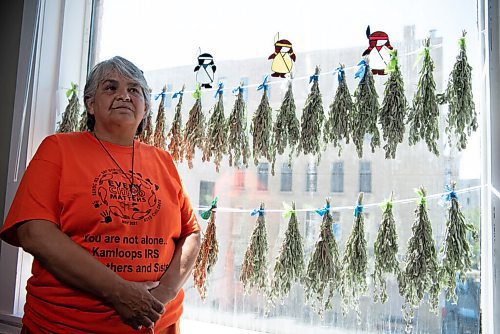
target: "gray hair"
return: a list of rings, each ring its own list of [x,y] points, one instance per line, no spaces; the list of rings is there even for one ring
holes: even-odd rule
[[[149,110],[151,105],[151,90],[147,83],[143,73],[138,67],[128,60],[120,56],[116,56],[112,58],[101,62],[94,66],[88,77],[84,90],[84,101],[85,109],[87,112],[87,127],[90,131],[94,131],[95,121],[95,117],[89,113],[87,104],[88,100],[95,97],[99,83],[107,79],[112,72],[116,72],[122,76],[138,83],[141,88],[145,101],[146,115]],[[137,134],[140,134],[145,127],[146,118],[138,125]]]

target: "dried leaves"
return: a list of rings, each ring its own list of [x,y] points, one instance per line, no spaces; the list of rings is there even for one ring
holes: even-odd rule
[[[203,147],[205,136],[204,132],[205,122],[205,118],[202,111],[201,96],[196,98],[195,103],[189,113],[188,120],[185,127],[183,140],[182,143],[182,149],[183,155],[188,163],[189,169],[193,168],[193,161],[195,154],[195,148],[197,147],[203,151]]]
[[[254,163],[257,167],[260,158],[266,158],[270,162],[272,161],[271,152],[272,154],[271,143],[272,119],[272,109],[270,106],[267,93],[267,87],[264,83],[264,90],[261,101],[253,116],[250,131],[252,135],[253,155]]]
[[[385,159],[395,158],[397,145],[402,143],[405,130],[405,120],[408,108],[408,104],[405,95],[403,80],[397,58],[397,50],[393,50],[391,53],[391,60],[389,64],[389,70],[390,74],[388,79],[385,84],[384,97],[381,110],[380,111],[380,122],[383,134],[383,138],[386,143],[383,147],[385,151]]]
[[[377,127],[377,123],[379,108],[378,95],[375,88],[374,78],[369,66],[366,65],[365,73],[358,86],[354,94],[356,107],[351,120],[352,127],[351,130],[352,131],[351,135],[360,159],[363,155],[363,146],[365,135],[367,134],[371,135],[371,141],[370,143],[372,152],[375,152],[375,147],[380,147],[380,138],[379,131]]]
[[[152,116],[152,111],[148,109],[145,122],[145,126],[143,130],[139,135],[139,140],[144,143],[150,145],[152,144],[153,140]]]
[[[69,99],[69,101],[62,116],[62,119],[58,126],[56,130],[57,133],[64,133],[77,131],[79,123],[78,121],[79,113],[80,108],[79,101],[77,94],[77,90],[78,86],[75,83],[71,83],[72,88],[65,94]]]
[[[410,124],[409,137],[409,141],[410,145],[414,145],[421,140],[425,140],[429,150],[437,156],[440,154],[437,147],[437,141],[439,138],[439,129],[438,125],[439,117],[439,110],[435,92],[435,82],[433,77],[434,63],[430,55],[430,39],[426,39],[424,43],[423,58],[423,63],[418,84],[418,87],[413,99],[413,105],[409,112],[408,123]]]
[[[228,127],[224,115],[223,94],[222,92],[218,94],[218,100],[213,109],[213,112],[209,120],[208,125],[207,136],[203,153],[202,161],[210,161],[213,155],[214,159],[214,163],[216,167],[216,171],[219,172],[220,164],[224,156],[227,152]]]
[[[254,286],[262,292],[265,292],[266,286],[266,278],[268,267],[268,262],[267,258],[268,254],[268,250],[267,233],[265,225],[264,210],[264,204],[262,203],[259,210],[255,210],[251,215],[258,214],[258,216],[255,227],[252,233],[250,243],[245,253],[241,271],[240,277],[245,293],[249,293]]]
[[[238,89],[238,95],[230,115],[228,123],[229,130],[228,141],[229,165],[234,166],[239,168],[242,165],[248,168],[248,162],[250,154],[249,143],[247,131],[246,105],[243,96],[243,90],[240,86]]]
[[[182,129],[182,116],[181,111],[182,107],[183,93],[185,88],[184,85],[180,93],[178,93],[179,97],[179,100],[175,108],[175,112],[173,121],[170,129],[167,135],[167,137],[170,141],[168,146],[168,150],[172,157],[173,161],[178,162],[183,162],[182,145],[183,132]]]
[[[306,273],[303,281],[305,292],[307,302],[321,315],[324,311],[332,308],[331,301],[336,288],[340,285],[340,266],[338,246],[332,231],[333,218],[330,212],[330,199],[327,199],[325,208],[316,212],[323,214],[323,219],[319,238],[315,246],[314,252],[309,260]],[[328,294],[325,298],[325,293],[328,289]]]
[[[158,148],[165,150],[166,146],[166,133],[165,124],[166,122],[165,107],[164,107],[166,95],[166,87],[163,87],[161,95],[161,100],[160,102],[156,119],[154,134],[153,139],[153,145]]]
[[[321,155],[321,130],[323,126],[324,114],[321,93],[319,89],[318,78],[320,70],[317,65],[314,75],[310,79],[313,83],[309,94],[306,101],[301,120],[301,132],[298,147],[297,154],[303,151],[304,155],[311,154],[316,155],[319,163]]]
[[[342,311],[344,315],[351,309],[355,310],[357,315],[358,323],[361,321],[359,307],[359,299],[367,290],[366,274],[367,270],[367,256],[366,241],[364,233],[364,216],[362,202],[364,193],[360,193],[358,197],[357,206],[355,212],[355,217],[351,233],[346,243],[344,254],[342,261],[342,282],[340,292],[342,298],[341,305]]]
[[[465,217],[461,210],[457,196],[454,191],[455,185],[453,181],[447,199],[450,203],[446,225],[446,230],[445,243],[442,251],[444,254],[440,275],[441,284],[445,287],[446,293],[446,298],[456,304],[458,298],[456,294],[456,276],[458,272],[461,281],[464,283],[466,278],[465,273],[471,269],[473,254],[468,238],[468,232],[470,232],[474,240],[478,240],[478,235],[474,226],[466,221]]]
[[[404,263],[406,264],[399,277],[399,291],[404,300],[402,309],[406,324],[406,331],[410,332],[412,327],[411,322],[414,316],[414,309],[419,307],[425,293],[429,294],[429,303],[431,311],[437,312],[438,304],[438,298],[440,290],[439,283],[439,272],[435,242],[432,235],[432,227],[428,216],[425,197],[427,193],[423,187],[417,191],[420,198],[419,203],[415,211],[415,220],[412,228],[413,234],[409,241]]]

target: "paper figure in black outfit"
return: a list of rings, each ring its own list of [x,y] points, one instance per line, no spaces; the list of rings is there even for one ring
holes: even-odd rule
[[[212,88],[211,84],[214,80],[214,75],[216,70],[216,66],[214,63],[212,55],[207,53],[203,53],[198,56],[198,65],[194,68],[194,72],[196,72],[196,81],[204,88]]]

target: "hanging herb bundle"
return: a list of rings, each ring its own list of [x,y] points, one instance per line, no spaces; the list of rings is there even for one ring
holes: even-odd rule
[[[185,87],[183,86],[181,91],[173,95],[172,98],[173,99],[179,96],[179,100],[175,108],[175,112],[173,121],[170,129],[167,135],[167,137],[170,141],[168,146],[168,150],[172,157],[173,161],[178,162],[183,162],[182,147],[182,140],[183,136],[182,125],[182,116],[181,112],[182,106],[183,94]]]
[[[220,83],[216,94],[216,98],[218,95],[218,100],[213,109],[213,112],[209,120],[208,125],[207,136],[203,153],[202,161],[210,161],[212,154],[214,157],[214,162],[216,167],[216,171],[219,172],[220,164],[224,156],[227,152],[227,145],[228,127],[225,119],[224,112],[222,83]]]
[[[342,150],[341,141],[344,140],[347,145],[349,142],[349,135],[351,128],[350,119],[355,111],[355,107],[345,79],[345,72],[344,70],[345,66],[341,64],[339,68],[337,68],[339,85],[337,89],[333,103],[330,105],[328,117],[324,129],[324,139],[325,143],[333,143],[334,147],[339,147],[339,157]]]
[[[188,163],[188,167],[191,169],[193,166],[193,159],[195,155],[195,148],[197,147],[202,150],[205,138],[204,130],[205,124],[205,118],[202,111],[201,98],[201,93],[200,86],[198,83],[196,90],[193,94],[193,96],[196,100],[194,104],[189,113],[188,120],[185,127],[183,140],[182,145],[182,149],[183,155]]]
[[[384,203],[382,207],[383,212],[382,217],[382,221],[378,231],[377,238],[374,245],[375,264],[372,276],[374,284],[374,300],[376,303],[379,299],[384,304],[387,300],[387,295],[386,286],[387,274],[391,273],[398,277],[400,273],[399,263],[397,259],[398,249],[397,236],[394,216],[392,211],[393,207],[393,195],[391,192],[391,199]]]
[[[87,122],[87,112],[86,108],[83,108],[82,112],[80,113],[78,127],[77,126],[77,131],[83,132],[88,131]]]
[[[286,210],[282,217],[289,218],[289,222],[279,254],[276,259],[273,271],[273,275],[267,295],[269,304],[273,306],[279,301],[283,301],[288,295],[293,284],[301,280],[304,272],[304,257],[303,240],[300,234],[295,209],[295,204],[293,201],[291,207],[286,206]]]
[[[321,155],[321,130],[323,126],[324,118],[325,118],[324,113],[321,93],[319,89],[319,82],[318,84],[320,69],[316,65],[315,74],[311,76],[309,82],[313,82],[311,89],[306,101],[301,120],[301,132],[298,146],[297,155],[303,151],[304,155],[310,154],[317,155],[317,161],[319,162]]]
[[[166,96],[166,86],[164,86],[161,92],[158,97],[162,96],[160,102],[156,119],[154,134],[153,139],[153,145],[158,148],[165,150],[166,146],[166,140],[165,131],[166,133],[165,124],[166,120],[165,109],[164,105]]]
[[[363,197],[362,191],[358,196],[357,206],[354,213],[354,221],[352,231],[347,241],[344,255],[342,261],[342,283],[340,288],[341,298],[341,306],[344,316],[351,309],[355,310],[359,324],[361,320],[359,306],[359,299],[367,290],[366,274],[367,270],[367,254],[366,241],[364,233],[364,215],[362,203]]]
[[[375,152],[375,148],[380,146],[380,136],[377,124],[379,109],[378,95],[375,88],[375,84],[372,72],[366,60],[361,60],[359,64],[360,67],[356,74],[356,78],[361,78],[360,82],[354,94],[355,100],[355,111],[352,115],[351,124],[352,125],[351,134],[359,158],[363,157],[363,146],[365,135],[368,134],[372,135],[370,144],[372,152]]]
[[[459,152],[467,147],[467,137],[471,135],[472,131],[476,131],[478,126],[477,119],[477,115],[473,98],[471,79],[471,74],[472,68],[469,64],[467,58],[465,39],[466,33],[464,30],[463,34],[459,41],[460,51],[449,78],[448,85],[445,92],[441,102],[448,102],[448,110],[446,131],[450,145],[452,144],[452,139],[457,139]]]
[[[456,303],[458,299],[456,293],[456,275],[458,272],[462,283],[465,283],[466,276],[465,273],[471,269],[472,261],[474,255],[467,237],[467,232],[471,232],[473,240],[477,242],[478,236],[477,231],[473,225],[467,222],[465,216],[461,210],[455,190],[455,182],[452,182],[448,195],[446,197],[447,202],[451,202],[448,211],[448,216],[446,224],[446,233],[445,242],[442,251],[444,255],[440,275],[441,284],[445,287],[446,293],[446,299]]]
[[[71,88],[66,92],[66,96],[69,100],[64,112],[62,116],[62,119],[58,125],[56,132],[61,133],[73,132],[77,130],[78,126],[79,108],[80,108],[79,101],[77,94],[77,90],[78,86],[71,82]]]
[[[252,213],[252,216],[258,215],[255,227],[252,233],[250,243],[245,253],[241,271],[240,279],[243,285],[245,293],[249,293],[254,286],[262,292],[265,292],[266,286],[266,277],[268,266],[268,262],[267,258],[268,254],[268,249],[267,234],[265,225],[264,210],[264,204],[262,203],[259,210],[255,209]]]
[[[390,50],[391,58],[386,70],[389,74],[389,77],[385,84],[384,97],[380,114],[380,122],[383,134],[383,138],[386,143],[383,147],[385,151],[385,159],[395,158],[397,145],[403,142],[405,127],[405,120],[408,108],[407,100],[405,94],[403,79],[398,62],[397,54],[397,50]]]
[[[148,109],[145,124],[145,125],[142,132],[139,135],[139,141],[140,141],[146,144],[151,145],[153,142],[153,138],[152,117],[152,111]]]
[[[243,89],[241,86],[237,88],[238,95],[230,115],[228,125],[229,129],[228,140],[229,164],[231,166],[235,166],[239,168],[242,164],[246,167],[248,167],[248,162],[250,153],[248,136],[247,131],[246,107],[243,95]]]
[[[288,145],[291,150],[289,157],[289,166],[291,163],[292,155],[299,140],[300,134],[300,125],[296,113],[296,109],[292,87],[292,81],[289,81],[288,88],[283,100],[275,122],[273,128],[272,155],[272,165],[271,172],[273,176],[275,173],[276,153],[282,155]]]
[[[404,262],[406,264],[399,277],[399,291],[404,300],[402,309],[404,318],[406,322],[406,331],[410,332],[412,327],[411,322],[414,316],[414,309],[419,307],[425,293],[429,293],[429,303],[431,311],[437,312],[438,306],[438,299],[440,290],[439,283],[439,272],[435,242],[432,235],[432,227],[428,216],[425,197],[426,193],[425,189],[422,187],[416,191],[419,196],[419,202],[415,212],[416,217],[412,227],[413,234],[408,243],[407,251]]]
[[[272,120],[272,109],[270,106],[267,93],[268,88],[267,79],[269,78],[265,77],[264,81],[258,88],[258,90],[263,90],[263,94],[259,105],[253,116],[250,131],[252,135],[253,139],[252,143],[253,147],[253,157],[255,166],[257,166],[261,157],[266,159],[271,162],[272,161],[271,154],[271,142]]]
[[[309,261],[306,273],[303,279],[303,283],[305,290],[306,301],[321,315],[325,311],[332,308],[331,301],[335,289],[340,285],[341,271],[339,256],[338,246],[332,231],[333,218],[330,212],[330,199],[327,197],[325,207],[315,211],[323,217],[319,239],[316,243],[314,251]],[[325,299],[324,296],[327,288],[329,292]]]
[[[423,63],[418,83],[418,87],[413,99],[413,104],[408,117],[408,123],[410,124],[409,137],[409,144],[414,145],[421,140],[425,140],[429,150],[437,156],[440,154],[437,147],[437,141],[439,138],[439,129],[438,125],[439,117],[439,110],[435,90],[435,82],[433,77],[434,63],[430,55],[430,40],[428,37],[424,43],[424,49],[420,55],[423,57]]]
[[[204,219],[210,219],[207,226],[201,245],[201,247],[195,262],[193,273],[194,283],[199,293],[202,300],[205,300],[207,289],[207,277],[211,272],[218,258],[218,242],[216,238],[216,232],[215,219],[217,204],[217,197],[212,202],[212,203],[210,208],[202,213],[201,216]]]

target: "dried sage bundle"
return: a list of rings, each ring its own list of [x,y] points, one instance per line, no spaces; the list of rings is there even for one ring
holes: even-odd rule
[[[86,108],[83,108],[82,112],[80,113],[78,127],[77,126],[77,131],[84,132],[89,130],[87,126],[87,122],[88,116]]]
[[[336,91],[333,103],[330,105],[328,117],[325,123],[324,132],[324,139],[325,143],[333,143],[334,147],[339,147],[339,157],[342,150],[341,142],[344,141],[348,145],[351,128],[351,122],[352,114],[355,113],[355,108],[345,77],[344,64],[337,68],[339,85]]]
[[[380,300],[384,304],[387,300],[387,294],[386,287],[387,275],[393,273],[397,278],[400,273],[399,263],[397,259],[398,249],[397,235],[395,221],[392,210],[393,208],[393,196],[391,193],[391,199],[383,204],[382,208],[383,210],[382,221],[378,231],[377,238],[374,244],[374,248],[375,264],[372,276],[374,284],[374,301],[376,302]]]
[[[273,176],[275,172],[276,153],[282,155],[288,146],[291,150],[289,157],[289,165],[291,165],[292,156],[300,136],[300,125],[296,113],[296,109],[292,87],[292,81],[289,81],[288,88],[283,100],[274,124],[273,129],[272,156],[272,163],[271,172]]]
[[[408,103],[405,94],[403,79],[398,62],[397,54],[397,50],[390,51],[391,57],[386,72],[389,72],[389,77],[385,84],[384,97],[380,114],[380,122],[383,134],[383,138],[386,143],[383,147],[386,159],[395,158],[397,145],[403,142],[405,127],[405,120],[408,108]]]
[[[324,311],[332,308],[331,300],[335,291],[340,284],[341,269],[338,246],[332,231],[333,218],[330,212],[330,199],[327,197],[325,207],[315,211],[323,217],[319,238],[315,246],[314,251],[309,261],[303,281],[305,292],[306,300],[318,314],[322,315]],[[328,294],[325,298],[325,293],[328,289]]]
[[[297,155],[303,151],[304,155],[310,154],[317,155],[317,160],[319,163],[321,156],[321,131],[325,117],[324,113],[321,93],[319,89],[319,82],[318,84],[320,69],[316,65],[315,74],[310,77],[310,82],[313,82],[311,89],[306,101],[301,120],[301,132],[297,151]]]
[[[205,118],[202,111],[200,86],[198,85],[195,92],[194,91],[193,96],[196,100],[195,103],[191,109],[188,116],[188,120],[185,127],[184,131],[184,135],[182,145],[182,149],[183,155],[188,163],[188,167],[191,169],[193,165],[192,159],[193,161],[195,154],[195,148],[197,147],[202,150],[205,138],[204,130],[205,124]]]
[[[455,192],[455,182],[452,182],[449,192],[445,199],[450,203],[446,225],[446,231],[445,242],[442,251],[444,255],[440,275],[441,284],[445,287],[447,301],[451,299],[453,303],[457,303],[458,299],[456,292],[456,281],[458,272],[461,281],[465,284],[466,272],[470,270],[472,265],[472,261],[474,256],[472,248],[468,240],[468,232],[470,232],[474,241],[477,241],[478,235],[476,228],[470,223],[468,223],[460,207],[457,196]]]
[[[478,126],[477,117],[472,90],[472,78],[471,74],[472,68],[469,64],[467,58],[465,39],[466,33],[464,30],[463,34],[459,41],[460,51],[453,68],[448,81],[448,85],[444,94],[444,98],[448,105],[447,125],[445,129],[448,136],[448,140],[451,147],[453,139],[458,142],[457,147],[459,151],[466,148],[467,144],[467,138],[471,135],[472,131],[476,131]]]
[[[182,106],[183,94],[185,87],[183,86],[182,90],[172,96],[172,100],[179,95],[179,100],[175,108],[175,112],[173,120],[172,125],[167,135],[167,137],[170,141],[168,146],[168,150],[172,157],[173,161],[178,162],[183,162],[182,145],[183,132],[182,127],[182,113],[181,115]]]
[[[153,138],[152,117],[152,111],[148,109],[146,118],[145,125],[142,132],[139,135],[139,141],[140,141],[146,144],[151,145],[153,142]]]
[[[281,245],[281,248],[276,260],[273,271],[273,275],[267,295],[268,302],[272,307],[279,301],[283,301],[288,295],[291,288],[294,283],[298,282],[302,279],[304,271],[304,257],[303,240],[300,234],[295,209],[295,203],[292,201],[292,206],[287,208],[282,217],[289,218],[288,226],[285,233],[285,237]]]
[[[407,250],[404,261],[405,266],[400,275],[399,280],[399,291],[404,300],[402,309],[404,318],[406,322],[406,332],[410,332],[412,327],[411,322],[414,316],[414,310],[419,306],[426,292],[429,294],[429,303],[431,311],[437,312],[438,308],[438,299],[440,291],[439,282],[439,269],[437,259],[437,254],[434,239],[432,235],[432,227],[428,216],[425,197],[426,193],[425,189],[422,187],[416,191],[419,196],[419,202],[415,212],[415,220],[412,227],[413,234],[409,241]]]
[[[378,95],[376,91],[372,72],[368,64],[364,59],[359,63],[360,69],[356,74],[361,80],[354,94],[356,107],[351,120],[352,127],[351,130],[351,135],[359,158],[362,158],[363,154],[363,146],[365,135],[367,134],[371,135],[371,141],[370,143],[372,152],[375,152],[375,147],[380,147],[380,136],[377,124],[379,109]]]
[[[355,310],[359,324],[361,321],[359,306],[359,299],[367,290],[366,274],[367,270],[367,254],[366,241],[364,231],[364,215],[362,203],[363,197],[362,191],[358,196],[357,205],[354,214],[355,217],[351,233],[346,243],[346,247],[342,261],[342,271],[340,292],[341,296],[341,307],[344,317],[350,309]]]
[[[80,107],[79,100],[77,95],[77,91],[78,85],[71,83],[71,88],[66,92],[66,96],[69,100],[61,119],[56,130],[57,133],[62,133],[73,132],[77,131],[79,122],[78,121]]]
[[[156,119],[154,134],[153,139],[153,145],[158,148],[165,150],[166,148],[166,133],[165,124],[166,122],[165,107],[164,107],[166,95],[166,86],[164,86],[160,94],[161,98]]]
[[[272,162],[271,151],[272,151],[271,147],[272,115],[272,109],[270,106],[267,93],[268,86],[266,82],[267,76],[263,84],[259,86],[259,89],[263,89],[263,94],[259,105],[253,116],[250,131],[253,139],[252,143],[253,147],[253,157],[255,166],[258,166],[260,158],[265,158],[270,162]]]
[[[217,205],[217,198],[215,198],[211,205],[211,208],[201,214],[203,219],[210,219],[207,226],[201,245],[201,247],[195,262],[193,273],[194,283],[199,293],[202,300],[205,300],[207,291],[207,286],[208,284],[207,279],[218,259],[218,242],[216,236],[215,218]]]
[[[250,154],[248,134],[247,129],[246,106],[243,95],[243,89],[241,86],[237,88],[238,92],[237,98],[229,117],[228,127],[229,127],[228,141],[229,163],[230,166],[240,167],[242,165],[248,168],[248,162]]]
[[[264,205],[262,202],[260,209],[252,211],[252,216],[259,214],[258,216],[255,227],[252,233],[250,243],[245,253],[240,276],[240,280],[243,284],[244,292],[248,294],[254,286],[260,291],[265,293],[266,285],[266,278],[268,267],[268,262],[267,258],[268,254],[268,250],[267,233],[265,225],[264,210]]]
[[[409,137],[409,144],[414,145],[421,140],[425,140],[429,150],[437,156],[439,155],[437,144],[439,137],[439,110],[435,90],[435,82],[433,77],[434,63],[430,55],[430,40],[428,37],[424,43],[424,48],[421,54],[423,57],[423,63],[418,83],[418,87],[413,99],[413,104],[409,111],[408,122],[410,124]]]
[[[227,148],[228,128],[224,113],[223,94],[221,83],[217,92],[216,97],[218,94],[218,100],[213,109],[213,112],[209,120],[208,125],[207,136],[203,153],[202,161],[210,161],[213,155],[216,169],[217,172],[219,172],[222,159],[227,152]]]

